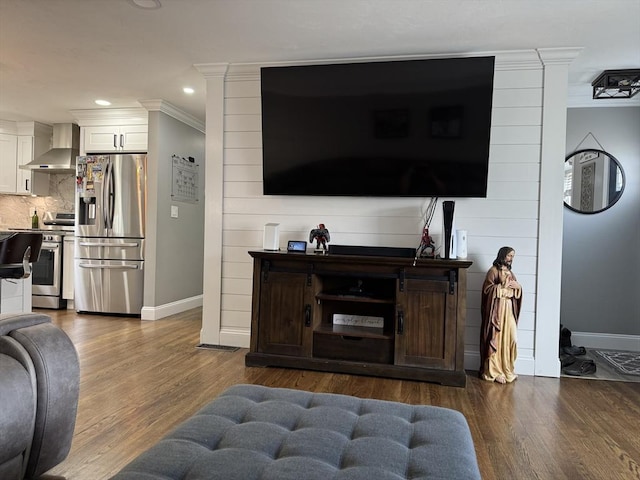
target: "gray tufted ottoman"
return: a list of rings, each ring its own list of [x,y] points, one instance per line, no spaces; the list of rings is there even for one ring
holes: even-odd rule
[[[251,385],[237,385],[230,388],[146,452],[129,464],[113,478],[119,480],[142,479],[306,480],[480,479],[474,447],[466,420],[460,412],[432,406],[413,406],[401,403]]]

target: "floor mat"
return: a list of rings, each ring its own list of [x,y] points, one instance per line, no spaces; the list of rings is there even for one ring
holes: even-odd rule
[[[594,361],[597,367],[596,372],[588,375],[578,376],[571,376],[561,371],[561,377],[579,379],[586,379],[640,383],[640,376],[636,375],[625,374],[620,371],[611,363],[602,356],[596,353],[597,350],[606,352],[607,350],[586,347],[586,355],[575,357],[577,361],[586,360],[590,359]]]
[[[606,360],[617,370],[621,373],[628,375],[640,376],[640,352],[604,350],[596,350],[596,353]]]

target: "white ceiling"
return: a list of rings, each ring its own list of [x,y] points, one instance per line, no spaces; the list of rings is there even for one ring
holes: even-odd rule
[[[193,64],[225,62],[232,63],[333,59],[375,56],[449,54],[558,47],[583,47],[579,56],[570,66],[568,105],[640,105],[640,94],[630,100],[591,100],[591,81],[605,69],[640,68],[640,0],[161,0],[161,9],[141,10],[129,0],[0,0],[0,119],[12,121],[34,120],[50,124],[73,121],[70,110],[99,108],[93,103],[98,97],[112,101],[112,107],[139,106],[138,100],[162,99],[204,122],[205,81]],[[183,86],[192,86],[197,92],[190,97],[182,93]]]

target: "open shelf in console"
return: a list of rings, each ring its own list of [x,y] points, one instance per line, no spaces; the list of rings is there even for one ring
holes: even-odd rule
[[[348,336],[363,338],[388,339],[394,337],[393,333],[380,328],[365,327],[348,325],[340,325],[322,324],[313,331],[325,335]]]
[[[386,281],[374,284],[369,283],[369,288],[353,295],[341,293],[349,290],[343,286],[324,291],[316,295],[316,299],[321,303],[321,320],[313,332],[313,357],[351,361],[361,361],[384,364],[392,364],[394,356],[395,292],[395,282]],[[335,284],[323,277],[323,286]]]
[[[316,329],[325,332],[335,331],[343,335],[360,335],[364,332],[382,332],[386,335],[392,334],[394,330],[395,316],[395,304],[388,302],[371,302],[353,301],[349,302],[343,300],[326,299],[322,301],[321,320]]]
[[[313,357],[341,360],[393,364],[394,340],[393,332],[386,332],[382,329],[363,327],[322,324],[313,331]]]
[[[395,297],[396,281],[395,277],[390,278],[386,276],[383,278],[369,278],[361,276],[329,275],[325,274],[320,276],[322,284],[322,290],[315,296],[319,300],[328,300],[348,302],[367,303],[382,303],[391,304],[395,303]]]
[[[338,292],[334,293],[322,292],[316,295],[316,299],[320,300],[329,301],[354,302],[359,303],[372,303],[393,304],[396,300],[392,298],[378,298],[359,295],[340,293]]]

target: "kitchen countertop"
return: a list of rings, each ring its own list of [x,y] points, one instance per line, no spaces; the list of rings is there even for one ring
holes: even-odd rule
[[[26,228],[9,228],[8,230],[12,232],[29,232],[47,234],[51,235],[70,236],[74,236],[74,230],[72,226],[71,229],[60,228],[59,226],[54,226],[54,228],[40,228],[36,229]]]

